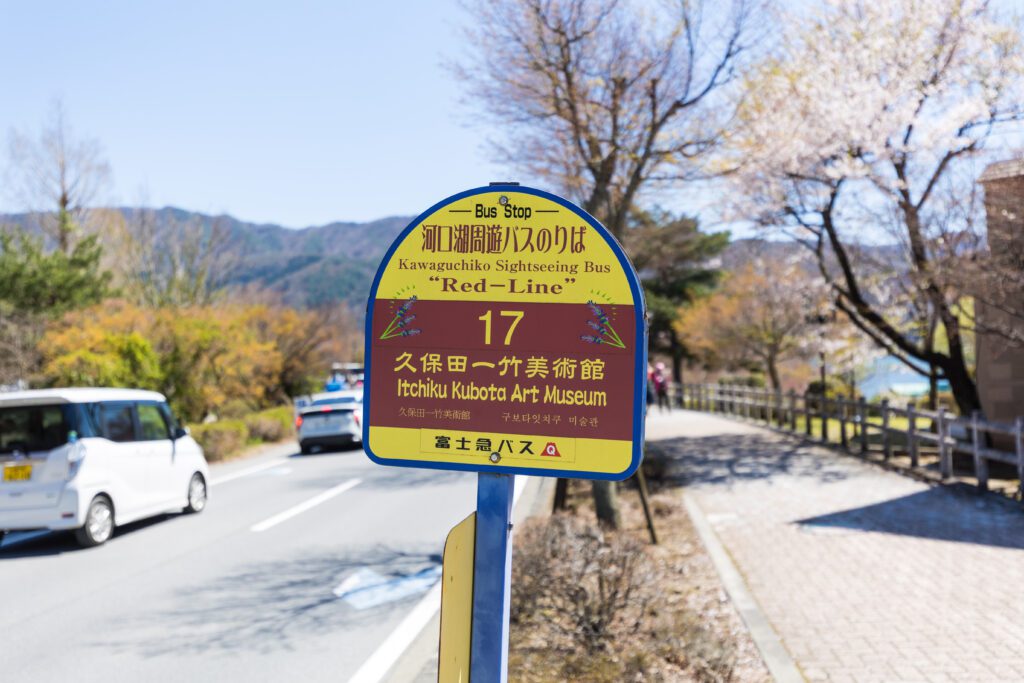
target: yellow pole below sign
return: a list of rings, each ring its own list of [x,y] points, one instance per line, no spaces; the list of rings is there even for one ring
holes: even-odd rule
[[[438,683],[469,683],[471,642],[476,513],[472,513],[449,532],[444,546],[440,626]]]

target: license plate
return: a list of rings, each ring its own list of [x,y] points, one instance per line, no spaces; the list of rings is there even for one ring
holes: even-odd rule
[[[4,468],[3,473],[3,481],[27,481],[31,479],[32,465],[30,464],[25,464],[23,465],[9,465]]]

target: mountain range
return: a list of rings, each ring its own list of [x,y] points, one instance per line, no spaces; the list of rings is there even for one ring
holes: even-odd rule
[[[373,276],[387,248],[413,218],[408,216],[392,216],[368,222],[333,222],[325,225],[294,229],[274,224],[246,222],[227,215],[212,215],[171,207],[146,210],[155,228],[151,234],[157,244],[174,245],[216,232],[216,255],[221,266],[218,277],[221,284],[231,287],[254,287],[276,293],[285,304],[298,307],[316,307],[343,302],[360,311],[364,306]],[[791,242],[776,242],[757,239],[733,240],[715,264],[731,271],[758,253],[791,254],[803,248]],[[13,226],[39,233],[39,214],[0,214],[0,226]],[[118,209],[128,226],[136,225],[141,209],[123,207]]]
[[[373,276],[386,249],[413,217],[389,217],[365,223],[345,222],[295,229],[274,224],[245,222],[226,215],[211,215],[170,207],[146,211],[154,226],[153,235],[157,243],[175,244],[215,232],[217,262],[222,266],[217,276],[219,283],[228,286],[253,286],[276,293],[285,304],[300,307],[317,307],[343,301],[359,309],[364,306]],[[0,214],[0,226],[13,226],[34,233],[40,233],[38,214]],[[124,207],[115,209],[126,218],[125,225],[132,226],[140,213],[139,209]]]

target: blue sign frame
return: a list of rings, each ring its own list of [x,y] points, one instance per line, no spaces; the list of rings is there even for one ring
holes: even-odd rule
[[[539,189],[509,184],[496,184],[475,188],[453,195],[435,204],[417,216],[392,243],[378,267],[369,293],[364,326],[364,393],[362,431],[362,445],[367,456],[375,463],[381,465],[459,471],[618,481],[627,479],[636,471],[642,461],[645,426],[647,368],[648,360],[648,335],[645,298],[638,276],[622,247],[612,234],[592,216],[581,208],[561,197]],[[556,203],[576,214],[601,235],[618,260],[628,281],[634,304],[636,339],[641,340],[636,346],[634,357],[633,441],[632,456],[629,467],[623,473],[599,473],[484,464],[443,463],[408,459],[381,458],[371,451],[369,439],[369,413],[372,400],[371,381],[373,361],[372,354],[374,305],[381,279],[397,248],[422,221],[447,205],[468,197],[502,191],[523,193],[540,197]]]

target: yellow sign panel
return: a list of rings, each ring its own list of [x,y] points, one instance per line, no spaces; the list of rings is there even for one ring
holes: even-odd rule
[[[641,285],[618,243],[597,221],[565,200],[537,190],[515,186],[496,186],[469,191],[445,200],[421,215],[399,236],[382,263],[371,290],[366,326],[366,365],[364,445],[371,458],[383,464],[499,472],[615,479],[627,477],[638,466],[641,454],[646,370],[646,331]]]
[[[453,528],[449,533],[444,546],[443,559],[438,674],[438,683],[468,683],[470,668],[476,517],[474,512]]]
[[[413,291],[419,300],[560,303],[586,304],[590,300],[632,305],[634,300],[627,273],[603,230],[594,228],[574,210],[537,195],[498,190],[464,197],[445,205],[421,219],[396,247],[378,284],[377,295],[405,299]]]

